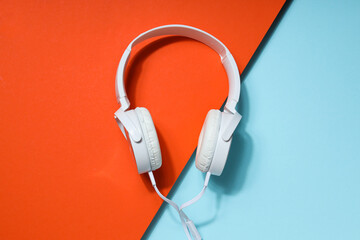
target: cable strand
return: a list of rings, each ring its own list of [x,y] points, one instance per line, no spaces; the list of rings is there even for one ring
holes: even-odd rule
[[[191,236],[196,240],[201,240],[201,236],[193,222],[191,221],[183,211],[183,209],[193,204],[199,200],[200,200],[204,193],[208,185],[208,184],[211,174],[210,172],[207,172],[204,183],[204,185],[200,193],[198,194],[192,199],[188,201],[183,204],[179,208],[177,204],[171,200],[167,198],[162,194],[161,193],[157,187],[156,184],[155,178],[151,170],[148,172],[152,185],[159,196],[162,199],[170,205],[176,210],[179,215],[181,222],[183,228],[185,233],[188,240],[192,240]]]
[[[148,173],[153,186],[156,192],[159,196],[162,199],[170,205],[176,210],[179,215],[181,222],[183,228],[185,233],[188,240],[192,240],[189,230],[184,219],[185,216],[188,219],[186,215],[181,211],[180,212],[179,208],[176,203],[165,197],[159,190],[156,185],[156,182],[153,174],[152,171],[149,171]]]

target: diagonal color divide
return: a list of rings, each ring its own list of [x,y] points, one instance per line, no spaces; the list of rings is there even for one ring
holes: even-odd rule
[[[34,1],[3,1],[0,17],[7,20],[0,23],[0,158],[4,164],[0,171],[1,220],[0,237],[6,239],[140,239],[162,203],[153,191],[146,176],[139,176],[125,140],[113,119],[113,114],[117,109],[114,90],[114,81],[118,61],[127,44],[138,34],[156,26],[174,23],[191,25],[207,31],[218,38],[231,50],[242,72],[283,5],[285,0],[269,1],[160,1],[155,3],[147,1],[95,1],[73,2],[53,1],[45,3]],[[133,106],[147,107],[151,113],[157,129],[163,156],[163,167],[155,173],[160,190],[167,195],[197,144],[198,135],[208,110],[220,106],[227,96],[227,78],[216,53],[200,43],[180,37],[170,37],[153,41],[135,53],[131,60],[127,75],[127,87]]]

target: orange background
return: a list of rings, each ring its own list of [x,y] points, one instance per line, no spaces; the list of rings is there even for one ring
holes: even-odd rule
[[[209,32],[221,40],[232,52],[241,71],[245,67],[283,4],[285,0],[265,1],[97,1],[0,1],[0,160],[0,239],[140,239],[162,202],[152,189],[146,176],[139,176],[125,140],[112,116],[118,108],[115,97],[114,82],[118,62],[128,43],[141,32],[160,25],[175,23],[191,25]],[[163,157],[163,167],[154,173],[161,191],[167,194],[194,150],[203,121],[209,109],[220,107],[227,95],[227,79],[217,54],[205,46],[195,41],[179,37],[168,37],[153,42],[143,48],[132,57],[127,76],[127,90],[133,106],[143,106],[149,109],[157,128]]]

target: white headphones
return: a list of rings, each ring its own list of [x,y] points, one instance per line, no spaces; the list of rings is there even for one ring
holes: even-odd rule
[[[241,119],[241,115],[235,110],[240,94],[240,75],[235,60],[225,45],[213,36],[199,29],[184,25],[165,25],[147,31],[141,34],[130,43],[122,56],[117,70],[116,81],[116,95],[118,103],[121,104],[121,108],[115,112],[115,118],[122,132],[129,143],[134,156],[139,174],[148,173],[153,186],[155,190],[161,198],[175,208],[179,214],[187,238],[191,239],[190,232],[194,239],[201,239],[200,235],[192,221],[186,216],[182,209],[194,203],[201,198],[208,184],[211,174],[217,175],[221,175],[226,162],[232,140],[232,136],[237,126]],[[213,109],[208,112],[200,134],[196,155],[196,167],[201,171],[206,173],[204,186],[201,192],[194,198],[179,207],[173,202],[162,195],[157,188],[154,176],[152,172],[161,167],[162,163],[161,152],[155,127],[150,114],[146,108],[138,107],[133,110],[128,110],[130,103],[125,91],[124,82],[124,72],[129,59],[132,47],[148,39],[164,35],[176,35],[191,38],[203,43],[211,48],[219,54],[229,80],[229,92],[225,107],[223,112]]]

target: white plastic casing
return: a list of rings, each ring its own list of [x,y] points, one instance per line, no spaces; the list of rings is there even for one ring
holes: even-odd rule
[[[126,118],[127,116],[133,124],[132,126],[128,126],[125,128],[126,134],[126,138],[131,148],[131,150],[135,159],[139,175],[140,174],[145,173],[151,171],[150,159],[145,140],[143,133],[140,129],[141,129],[140,123],[137,116],[135,111],[133,110],[129,110],[125,112],[122,112],[122,114],[126,114]],[[132,130],[134,130],[141,134],[141,138],[138,142],[137,138],[136,141],[133,136],[129,132]],[[133,127],[137,128],[135,129],[128,129]],[[117,119],[118,122],[121,119]],[[117,116],[117,114],[114,115]]]
[[[209,170],[210,173],[215,175],[220,176],[225,166],[229,152],[232,140],[232,136],[242,116],[226,112],[221,112],[222,115],[220,128],[216,146],[214,154]],[[229,136],[227,132],[230,130],[231,134]]]

